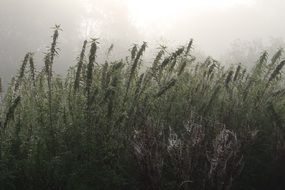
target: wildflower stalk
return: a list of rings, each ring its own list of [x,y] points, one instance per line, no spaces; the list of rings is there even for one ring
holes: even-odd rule
[[[83,44],[83,46],[80,54],[79,61],[78,60],[76,75],[74,83],[74,90],[75,92],[78,91],[80,82],[80,78],[82,70],[83,62],[84,64],[85,51],[87,43],[87,40],[85,40]]]

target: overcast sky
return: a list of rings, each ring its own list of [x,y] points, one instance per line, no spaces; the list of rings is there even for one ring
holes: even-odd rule
[[[149,42],[149,49],[154,49],[162,43],[172,47],[186,44],[191,37],[195,39],[195,48],[218,59],[222,58],[226,54],[235,53],[247,46],[258,47],[251,51],[257,53],[263,48],[272,46],[276,47],[282,46],[285,33],[285,0],[279,0],[0,0],[0,76],[6,80],[13,74],[27,51],[36,52],[36,60],[39,64],[50,41],[51,31],[50,27],[56,24],[61,24],[63,31],[60,35],[60,55],[55,66],[56,70],[63,71],[73,64],[81,46],[83,40],[90,37],[99,37],[101,42],[101,51],[113,42],[115,46],[114,53],[119,56],[126,54],[129,47],[134,43]]]

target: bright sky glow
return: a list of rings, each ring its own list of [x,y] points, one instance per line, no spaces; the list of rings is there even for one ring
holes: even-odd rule
[[[180,16],[187,12],[188,16],[190,14],[194,15],[204,11],[208,11],[225,10],[232,8],[236,6],[253,6],[256,0],[126,0],[127,6],[129,10],[130,14],[134,21],[137,26],[144,27],[154,23],[152,22],[158,22],[167,23]]]

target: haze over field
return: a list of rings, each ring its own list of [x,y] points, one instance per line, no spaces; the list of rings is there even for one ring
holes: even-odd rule
[[[114,190],[285,190],[285,180],[285,27],[283,22],[285,18],[285,0],[100,0],[0,0],[0,190],[29,190],[33,189],[50,190]]]
[[[115,56],[120,57],[127,54],[131,44],[147,41],[149,46],[147,55],[153,55],[158,44],[164,44],[171,48],[186,44],[191,37],[195,39],[195,49],[205,55],[209,55],[225,62],[241,62],[248,64],[256,58],[262,50],[269,48],[275,50],[282,45],[285,32],[285,28],[281,21],[285,18],[284,12],[285,1],[281,0],[195,0],[70,0],[0,0],[0,75],[6,83],[18,67],[24,55],[28,51],[36,52],[36,61],[38,66],[42,61],[43,55],[50,40],[50,27],[56,24],[61,24],[63,31],[60,35],[59,44],[61,56],[56,61],[55,68],[58,72],[62,72],[72,65],[84,39],[92,37],[100,37],[101,54],[111,43],[115,44],[114,52]]]

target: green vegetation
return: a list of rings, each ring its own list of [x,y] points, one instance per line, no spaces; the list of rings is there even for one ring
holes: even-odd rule
[[[44,58],[45,67],[40,71],[36,71],[32,53],[27,53],[17,75],[12,81],[3,99],[0,109],[1,134],[0,143],[0,189],[29,189],[55,190],[70,189],[78,190],[101,189],[137,189],[148,190],[171,189],[218,190],[241,189],[276,189],[280,184],[278,171],[273,170],[280,159],[284,152],[285,89],[282,71],[285,62],[282,58],[282,48],[270,60],[267,51],[262,54],[251,71],[241,64],[227,68],[210,57],[203,62],[197,62],[191,52],[193,40],[170,54],[165,47],[161,47],[151,66],[142,72],[143,55],[148,43],[133,46],[128,57],[118,61],[109,61],[108,56],[114,47],[112,44],[108,51],[107,60],[103,63],[97,63],[98,39],[92,39],[88,42],[84,41],[76,66],[70,68],[65,78],[56,75],[51,68],[56,63],[57,45],[60,28],[56,25],[50,48]]]

